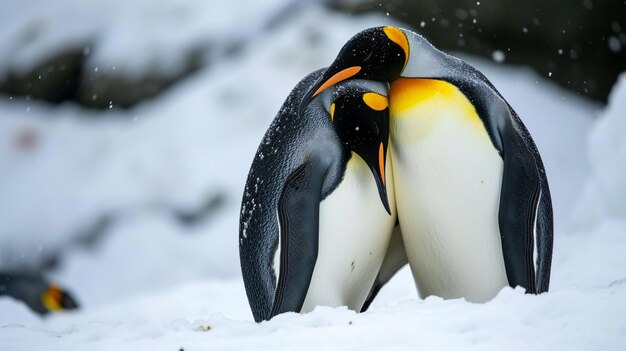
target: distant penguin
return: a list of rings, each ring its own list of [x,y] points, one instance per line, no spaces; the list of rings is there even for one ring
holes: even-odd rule
[[[297,112],[306,91],[322,74],[318,70],[301,81],[289,96],[264,137],[254,159],[246,184],[242,203],[240,225],[240,260],[246,290],[255,321],[262,321],[284,312],[306,312],[318,305],[335,306],[345,305],[354,310],[360,311],[373,286],[385,255],[396,221],[391,167],[388,162],[388,104],[386,84],[356,80],[335,86],[312,101],[302,113]]]
[[[23,302],[32,310],[40,315],[44,315],[51,312],[63,310],[70,310],[78,308],[77,302],[69,293],[58,286],[47,282],[41,273],[18,273],[0,272],[0,296],[6,295]]]
[[[524,287],[529,294],[548,291],[552,256],[553,224],[550,191],[540,155],[529,133],[518,116],[490,82],[477,70],[461,60],[439,51],[422,37],[410,31],[393,27],[376,27],[359,33],[348,41],[332,64],[309,90],[301,105],[304,110],[311,99],[338,83],[352,79],[363,79],[389,83],[391,160],[399,222],[409,263],[421,296],[436,295],[446,298],[463,297],[471,301],[485,301],[491,299],[506,285]]]

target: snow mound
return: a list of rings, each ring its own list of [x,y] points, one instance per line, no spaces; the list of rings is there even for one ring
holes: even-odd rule
[[[568,224],[568,231],[555,232],[555,248],[553,261],[552,286],[557,288],[574,286],[581,287],[598,288],[626,278],[626,236],[626,159],[626,84],[626,74],[622,74],[611,95],[609,103],[591,130],[589,137],[588,153],[591,166],[590,176],[584,185],[583,190],[575,204],[571,220]],[[575,153],[574,157],[584,158],[585,153]]]
[[[613,89],[609,99],[609,104],[592,130],[589,137],[589,152],[592,163],[592,176],[585,186],[584,193],[577,207],[575,224],[580,228],[587,229],[601,222],[604,217],[626,220],[626,73],[622,73]]]

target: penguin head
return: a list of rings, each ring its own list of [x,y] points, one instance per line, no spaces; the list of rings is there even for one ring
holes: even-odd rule
[[[334,89],[331,99],[326,104],[332,122],[343,147],[347,150],[353,152],[363,159],[370,169],[375,180],[382,203],[387,212],[391,214],[386,188],[386,180],[385,170],[387,150],[389,138],[389,116],[388,99],[386,95],[386,86],[379,83],[364,81],[351,81],[350,84],[343,84]]]
[[[40,272],[0,272],[0,295],[5,294],[23,302],[32,310],[40,315],[44,315],[48,313],[63,310],[69,310],[78,308],[78,305],[74,298],[66,291],[54,284],[49,283]]]
[[[63,310],[70,310],[78,308],[78,305],[74,298],[66,291],[65,291],[58,286],[54,284],[49,284],[45,290],[40,294],[40,299],[42,304],[45,308],[47,312],[51,312]]]
[[[334,62],[327,69],[319,80],[310,88],[302,102],[300,112],[316,96],[328,88],[340,82],[350,78],[363,79],[382,82],[389,82],[398,78],[402,73],[408,61],[410,48],[408,37],[404,31],[394,27],[388,26],[386,27],[376,27],[367,29],[355,35],[343,46]]]

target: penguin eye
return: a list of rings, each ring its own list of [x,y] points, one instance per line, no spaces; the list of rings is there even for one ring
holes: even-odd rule
[[[371,50],[362,61],[363,62],[364,62],[368,61],[371,57],[373,53],[373,50]]]
[[[378,125],[378,123],[374,123],[374,135],[377,137],[381,136],[380,135],[380,129]]]

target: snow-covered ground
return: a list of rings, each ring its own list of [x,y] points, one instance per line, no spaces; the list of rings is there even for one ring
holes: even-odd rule
[[[465,57],[485,73],[525,121],[543,156],[553,196],[556,226],[551,293],[533,297],[507,288],[494,301],[475,305],[461,300],[418,299],[408,271],[404,270],[385,288],[369,312],[357,314],[344,308],[319,308],[307,315],[287,314],[260,324],[253,323],[239,272],[237,237],[239,203],[248,168],[262,135],[290,90],[306,73],[330,63],[344,42],[360,29],[392,22],[385,16],[346,17],[310,5],[247,43],[241,52],[197,72],[158,97],[129,110],[89,111],[68,103],[53,107],[24,98],[0,96],[0,269],[38,265],[51,254],[59,255],[60,263],[49,275],[72,291],[82,305],[80,311],[39,318],[18,302],[0,297],[0,350],[172,350],[235,349],[494,349],[626,349],[626,208],[623,200],[626,196],[626,76],[622,77],[606,110],[560,89],[546,77],[540,77],[528,70]],[[85,32],[112,27],[101,33],[102,40],[115,46],[116,31],[129,32],[123,47],[99,58],[140,72],[151,58],[175,71],[179,52],[199,42],[194,39],[216,28],[207,24],[182,31],[185,40],[169,37],[163,43],[143,36],[153,30],[133,21],[142,9],[123,11],[110,1],[92,1],[104,5],[116,20],[85,21]],[[189,225],[178,220],[176,212],[193,211],[215,195],[226,199],[214,214]],[[212,15],[204,2],[187,0],[182,5],[198,23],[211,16],[231,18],[235,8]],[[77,244],[75,239],[104,218],[111,218],[102,235],[92,245]],[[247,11],[249,29],[258,27],[269,11]],[[233,33],[240,23],[221,19],[219,33]],[[37,16],[56,20],[62,10],[37,11]],[[76,38],[51,31],[60,46]],[[0,30],[0,53],[6,53],[7,41],[1,37],[11,32]],[[31,59],[45,50],[46,45],[22,54]],[[179,24],[157,19],[171,10],[153,15],[162,26]],[[86,5],[86,12],[99,13]]]

